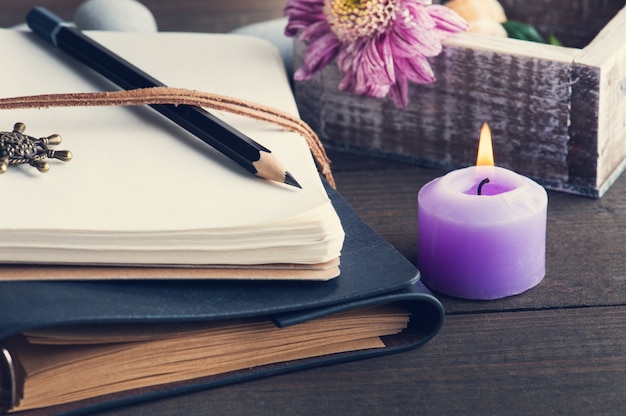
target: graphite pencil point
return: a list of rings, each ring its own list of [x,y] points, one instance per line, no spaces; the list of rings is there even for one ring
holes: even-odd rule
[[[287,171],[286,170],[285,175],[284,183],[290,185],[294,186],[298,188],[302,189],[302,187],[292,175]]]

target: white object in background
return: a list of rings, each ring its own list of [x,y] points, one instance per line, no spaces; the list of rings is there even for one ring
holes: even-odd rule
[[[287,17],[270,20],[251,24],[235,29],[231,33],[258,37],[266,40],[275,45],[278,49],[285,65],[290,80],[293,74],[293,39],[284,35],[284,30],[287,24]]]
[[[77,27],[82,30],[98,30],[132,32],[154,32],[158,31],[157,25],[154,17],[147,7],[135,0],[88,0],[81,5],[76,11],[74,17],[74,21]]]

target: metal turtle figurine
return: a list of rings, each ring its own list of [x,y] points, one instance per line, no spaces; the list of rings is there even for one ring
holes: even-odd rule
[[[47,172],[50,168],[48,163],[43,159],[52,158],[67,162],[72,159],[72,153],[67,150],[55,150],[48,147],[60,144],[62,140],[60,135],[56,134],[41,138],[37,138],[23,134],[26,127],[24,123],[19,122],[14,125],[12,132],[0,132],[0,174],[6,172],[9,165],[28,164],[36,168],[41,172]]]

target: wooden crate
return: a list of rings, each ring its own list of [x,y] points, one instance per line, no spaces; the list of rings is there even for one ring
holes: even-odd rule
[[[329,146],[406,160],[420,165],[453,169],[475,163],[480,124],[488,122],[492,130],[496,163],[535,179],[547,188],[598,198],[604,194],[626,166],[626,1],[558,1],[530,0],[522,2],[512,0],[502,2],[510,19],[522,20],[535,25],[543,34],[554,33],[565,43],[576,47],[561,47],[467,33],[460,34],[446,42],[443,53],[430,61],[439,80],[430,85],[412,85],[409,90],[410,103],[407,109],[397,109],[390,101],[359,97],[336,90],[342,75],[335,65],[330,65],[310,81],[295,82],[295,94],[302,116]],[[295,64],[299,66],[303,53],[303,44],[295,43]]]

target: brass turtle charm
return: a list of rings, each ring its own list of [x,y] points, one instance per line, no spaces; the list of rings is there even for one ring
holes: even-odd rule
[[[52,158],[67,162],[72,159],[72,153],[67,150],[55,150],[48,147],[60,144],[62,140],[60,135],[56,134],[41,138],[37,138],[23,134],[26,127],[24,123],[19,122],[14,125],[12,132],[0,132],[0,174],[6,172],[9,165],[28,164],[36,168],[41,172],[47,172],[50,168],[48,163],[43,159]]]

